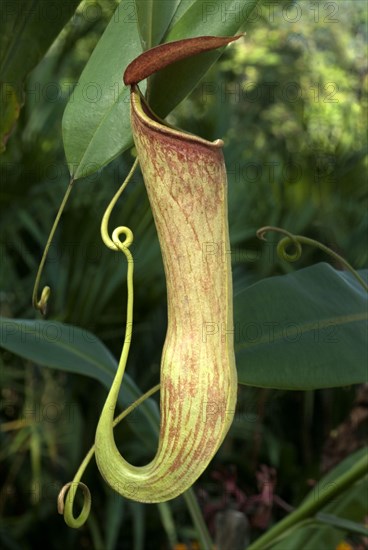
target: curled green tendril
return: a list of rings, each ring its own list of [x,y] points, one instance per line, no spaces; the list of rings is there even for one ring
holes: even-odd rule
[[[38,298],[40,282],[44,267],[51,244],[62,214],[69,198],[73,186],[74,180],[70,180],[70,181],[55,219],[48,238],[37,273],[33,290],[32,299],[33,307],[41,312],[45,316],[47,312],[47,305],[51,290],[49,286],[45,286],[42,291],[40,299]]]
[[[87,486],[82,482],[73,480],[73,482],[69,482],[63,486],[58,496],[57,503],[58,513],[64,516],[65,521],[68,526],[74,528],[82,527],[89,515],[91,507],[91,495]],[[77,518],[74,518],[73,513],[73,505],[76,493],[78,488],[81,488],[83,492],[83,505],[82,510]],[[67,499],[65,502],[65,495],[67,492]]]
[[[72,481],[65,484],[59,493],[57,501],[58,512],[63,515],[66,523],[69,527],[75,528],[79,528],[84,525],[89,515],[91,504],[91,496],[88,487],[80,481],[85,471],[95,452],[95,445],[93,445],[86,455]],[[115,428],[119,423],[142,403],[160,389],[160,384],[157,384],[145,393],[113,420],[113,428]],[[77,490],[79,487],[82,489],[84,498],[82,510],[78,517],[75,518],[73,512],[73,505]],[[64,498],[67,493],[67,499]]]
[[[121,244],[125,248],[129,247],[133,239],[133,235],[130,229],[124,227],[115,229],[112,235],[112,240],[109,235],[108,226],[111,213],[122,193],[126,187],[134,173],[138,165],[138,158],[136,158],[131,169],[122,185],[113,198],[107,208],[103,216],[101,224],[101,236],[104,243],[109,249],[116,251],[121,250],[125,253],[121,248]],[[121,243],[119,237],[119,233],[124,232],[126,235],[126,239],[124,243]]]
[[[278,227],[270,226],[266,226],[259,229],[256,234],[259,239],[266,241],[265,234],[270,231],[276,232],[285,236],[277,243],[277,253],[280,258],[290,262],[293,262],[299,260],[302,254],[302,244],[313,246],[321,250],[344,266],[349,271],[350,271],[363,288],[368,292],[368,285],[351,265],[341,256],[325,245],[316,240],[299,235],[294,235],[286,230]],[[287,252],[287,248],[294,244],[295,249],[293,253]]]
[[[101,236],[103,241],[108,248],[115,251],[121,251],[125,254],[128,263],[127,280],[128,297],[127,310],[127,318],[123,349],[119,364],[119,368],[125,369],[130,346],[131,335],[130,333],[133,320],[133,273],[134,263],[129,248],[133,241],[133,233],[128,227],[122,226],[115,229],[110,237],[108,230],[109,220],[113,209],[117,201],[130,180],[138,164],[138,157],[134,163],[126,179],[111,201],[106,210],[101,223]],[[88,487],[80,481],[83,474],[92,457],[95,452],[95,445],[89,451],[80,466],[72,482],[67,483],[60,492],[58,498],[58,509],[59,513],[64,515],[64,520],[69,527],[78,528],[82,526],[86,521],[89,515],[91,506],[91,496]],[[159,385],[157,385],[142,396],[137,400],[114,420],[113,427],[114,427],[142,402],[159,389]],[[74,517],[73,510],[73,506],[78,487],[82,488],[83,494],[83,505],[82,510],[78,517]],[[121,234],[125,235],[125,239],[121,242],[120,238]]]

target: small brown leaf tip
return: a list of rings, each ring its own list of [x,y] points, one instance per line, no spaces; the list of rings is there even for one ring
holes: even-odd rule
[[[230,37],[224,37],[204,36],[180,40],[159,45],[144,52],[132,61],[126,68],[123,79],[126,86],[136,84],[158,71],[175,62],[197,54],[222,47],[240,38],[244,35],[242,34]]]

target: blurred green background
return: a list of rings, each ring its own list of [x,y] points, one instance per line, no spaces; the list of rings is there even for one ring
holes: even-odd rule
[[[246,278],[250,284],[262,278],[304,267],[325,259],[320,252],[306,248],[300,261],[290,265],[277,259],[274,243],[259,243],[254,234],[262,225],[276,225],[319,240],[346,258],[356,268],[367,267],[367,138],[366,133],[368,77],[366,47],[367,35],[367,3],[358,1],[311,2],[302,0],[283,11],[282,4],[264,5],[256,11],[244,41],[229,48],[189,97],[169,117],[170,123],[209,139],[224,138],[229,184],[229,214],[234,282]],[[91,443],[106,392],[96,381],[31,365],[6,351],[0,354],[1,481],[0,506],[2,547],[12,549],[36,548],[46,541],[49,548],[168,548],[156,506],[124,502],[104,485],[93,464],[85,477],[93,496],[93,512],[89,524],[78,532],[68,529],[56,512],[56,497],[61,485],[70,480]],[[111,0],[85,2],[26,81],[25,108],[0,160],[1,182],[1,316],[34,319],[31,303],[32,288],[42,251],[69,178],[63,150],[60,120],[72,89],[117,4]],[[276,492],[291,506],[296,504],[320,474],[330,433],[350,415],[357,389],[350,387],[310,392],[285,392],[242,387],[239,391],[239,418],[209,469],[195,487],[212,503],[220,496],[223,487],[210,476],[219,468],[236,467],[238,487],[248,495],[258,494],[255,473],[262,463],[276,468],[278,482]],[[49,318],[80,326],[96,334],[117,357],[121,347],[124,327],[126,270],[123,259],[104,248],[99,233],[100,220],[109,201],[133,162],[129,151],[93,176],[77,181],[50,252],[43,279],[52,287]],[[158,382],[160,357],[166,324],[166,293],[159,247],[141,176],[136,174],[113,215],[113,222],[131,227],[135,236],[135,326],[128,371],[143,392]],[[144,451],[126,426],[117,430],[128,458],[139,465],[148,460]],[[181,497],[171,504],[181,541],[191,537],[191,522]],[[284,516],[276,507],[274,519]]]

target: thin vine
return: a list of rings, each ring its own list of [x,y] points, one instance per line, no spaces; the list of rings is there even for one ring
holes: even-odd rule
[[[68,201],[69,197],[73,187],[74,179],[71,179],[69,183],[60,206],[52,227],[40,262],[35,281],[32,296],[32,303],[34,308],[40,311],[43,316],[45,316],[47,312],[47,306],[51,291],[50,286],[45,286],[42,291],[40,299],[38,297],[41,278],[48,254],[51,245],[62,214]]]
[[[138,158],[136,158],[131,169],[123,183],[109,204],[102,218],[100,231],[103,242],[110,250],[123,252],[127,260],[127,314],[125,334],[123,347],[118,367],[118,370],[125,370],[130,347],[131,337],[130,333],[133,320],[133,282],[134,260],[129,248],[133,241],[133,234],[129,227],[124,226],[120,226],[115,229],[110,237],[108,227],[111,213],[122,193],[131,179],[138,165]],[[64,515],[64,520],[69,527],[78,528],[82,526],[88,518],[91,507],[91,496],[88,487],[80,481],[83,474],[91,459],[95,452],[95,445],[93,445],[83,460],[72,482],[67,483],[61,490],[58,497],[58,509],[59,513]],[[114,419],[113,428],[140,404],[158,390],[161,385],[157,385],[143,395],[117,417]],[[73,510],[74,501],[78,487],[82,488],[83,494],[83,507],[78,517],[74,517]],[[124,233],[125,239],[121,242],[120,237]],[[69,495],[65,501],[65,494]],[[59,211],[63,211],[61,207]]]

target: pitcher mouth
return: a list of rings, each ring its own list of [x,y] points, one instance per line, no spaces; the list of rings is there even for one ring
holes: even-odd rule
[[[131,86],[131,105],[133,114],[147,127],[155,131],[187,142],[200,144],[212,149],[221,149],[224,144],[223,140],[219,139],[212,141],[207,140],[196,135],[176,128],[168,124],[155,114],[151,109],[136,83]]]

